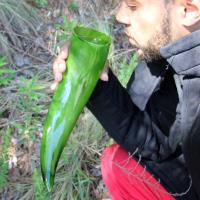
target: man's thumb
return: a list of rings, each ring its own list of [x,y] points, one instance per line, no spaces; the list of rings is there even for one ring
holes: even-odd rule
[[[103,71],[100,77],[101,80],[104,81],[108,81],[109,80],[108,75],[108,73],[104,71],[104,73]]]

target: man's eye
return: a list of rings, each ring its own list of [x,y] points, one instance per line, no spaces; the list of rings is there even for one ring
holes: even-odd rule
[[[131,5],[129,5],[129,8],[133,11],[137,9],[137,6]]]

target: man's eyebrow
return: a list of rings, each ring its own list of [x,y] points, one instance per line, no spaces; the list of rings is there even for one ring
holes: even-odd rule
[[[133,3],[140,4],[141,2],[137,0],[124,0],[128,3]]]

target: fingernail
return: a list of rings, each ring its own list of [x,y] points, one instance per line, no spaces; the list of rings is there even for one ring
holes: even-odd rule
[[[60,63],[59,66],[59,70],[63,72],[65,69],[65,63]]]
[[[102,80],[104,81],[108,81],[108,75],[106,74],[102,74]]]
[[[54,91],[56,87],[56,83],[53,83],[50,88],[53,92]]]
[[[64,58],[65,58],[67,53],[63,50],[61,52],[61,57]]]
[[[61,75],[57,74],[55,77],[56,82],[57,81],[60,81],[62,79]]]

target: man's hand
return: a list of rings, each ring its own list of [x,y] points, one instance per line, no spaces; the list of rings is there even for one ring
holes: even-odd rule
[[[59,54],[55,60],[53,65],[54,81],[52,85],[51,86],[51,90],[55,90],[58,84],[62,79],[62,74],[65,72],[66,68],[66,60],[68,56],[68,46],[66,43],[62,48]],[[107,62],[102,73],[100,77],[101,80],[104,81],[108,81],[108,64]]]

